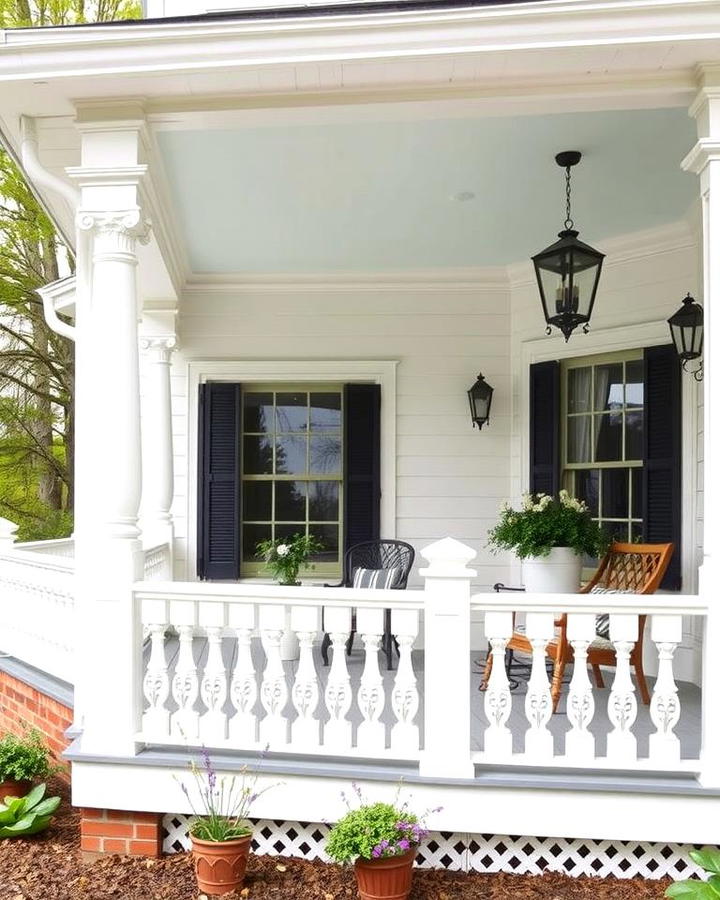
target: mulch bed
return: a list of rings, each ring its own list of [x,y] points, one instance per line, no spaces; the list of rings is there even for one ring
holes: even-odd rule
[[[50,831],[29,840],[0,840],[0,900],[199,900],[188,854],[179,854],[159,860],[118,857],[103,857],[92,863],[82,862],[79,849],[79,816],[65,801]],[[582,878],[574,879],[548,873],[540,877],[449,873],[444,871],[418,870],[410,900],[567,900],[612,900],[652,900],[663,897],[668,881],[612,880]],[[226,895],[226,900],[343,900],[357,897],[352,870],[317,862],[251,856],[245,887],[238,895]],[[60,784],[53,786],[55,793],[67,790]]]

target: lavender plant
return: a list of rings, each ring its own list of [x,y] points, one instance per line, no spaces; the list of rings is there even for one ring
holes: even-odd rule
[[[409,811],[407,801],[400,804],[397,796],[394,804],[379,802],[370,804],[364,803],[360,787],[352,785],[361,805],[353,810],[346,796],[341,795],[348,809],[347,814],[335,824],[329,833],[325,850],[330,857],[340,863],[348,863],[358,858],[367,859],[379,859],[403,854],[418,846],[429,833],[423,821],[428,814],[439,810],[429,810],[420,817]]]
[[[248,836],[252,833],[252,825],[248,820],[252,805],[267,788],[257,791],[258,774],[244,767],[238,775],[219,777],[213,766],[208,750],[202,748],[202,767],[193,760],[189,767],[195,783],[195,793],[199,799],[199,804],[194,800],[186,784],[180,780],[181,788],[188,799],[194,817],[189,829],[192,836],[200,840],[219,842],[229,841]]]

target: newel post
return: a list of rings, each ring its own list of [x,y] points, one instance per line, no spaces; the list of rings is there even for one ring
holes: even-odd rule
[[[454,778],[473,778],[474,768],[471,757],[470,610],[471,582],[476,572],[466,566],[477,556],[475,550],[451,538],[446,538],[423,549],[420,554],[428,561],[428,566],[419,571],[425,579],[424,616],[425,677],[424,750],[420,762],[420,773],[425,776],[442,776]]]
[[[16,535],[19,526],[11,521],[0,516],[0,552],[9,552],[16,540]]]

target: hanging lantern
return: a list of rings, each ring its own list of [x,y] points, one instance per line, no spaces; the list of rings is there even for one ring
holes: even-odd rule
[[[602,265],[605,255],[579,240],[571,215],[571,169],[582,159],[579,151],[564,151],[555,157],[557,164],[566,170],[566,217],[564,230],[558,233],[559,240],[532,257],[547,327],[546,333],[551,335],[553,326],[558,328],[568,340],[575,328],[582,324],[584,333],[587,333],[596,295]]]
[[[473,426],[477,425],[481,431],[483,425],[489,422],[490,409],[494,390],[485,380],[482,374],[479,374],[475,383],[468,391],[468,396]]]
[[[668,320],[673,343],[685,371],[689,371],[698,381],[702,380],[703,374],[702,360],[697,369],[692,370],[687,367],[689,363],[701,358],[703,347],[703,309],[689,293],[684,299],[682,305]]]

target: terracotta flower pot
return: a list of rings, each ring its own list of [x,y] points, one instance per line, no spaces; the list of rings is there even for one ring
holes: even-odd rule
[[[24,780],[18,781],[13,779],[9,779],[4,781],[0,781],[0,803],[6,797],[24,797],[29,793],[33,786],[32,780]]]
[[[210,895],[221,895],[241,887],[244,880],[252,836],[248,836],[227,841],[208,841],[191,837],[194,868],[200,892]]]
[[[412,868],[416,853],[416,847],[398,856],[370,860],[364,859],[357,859],[355,863],[355,872],[359,894],[361,900],[406,900],[411,889],[413,870]]]

